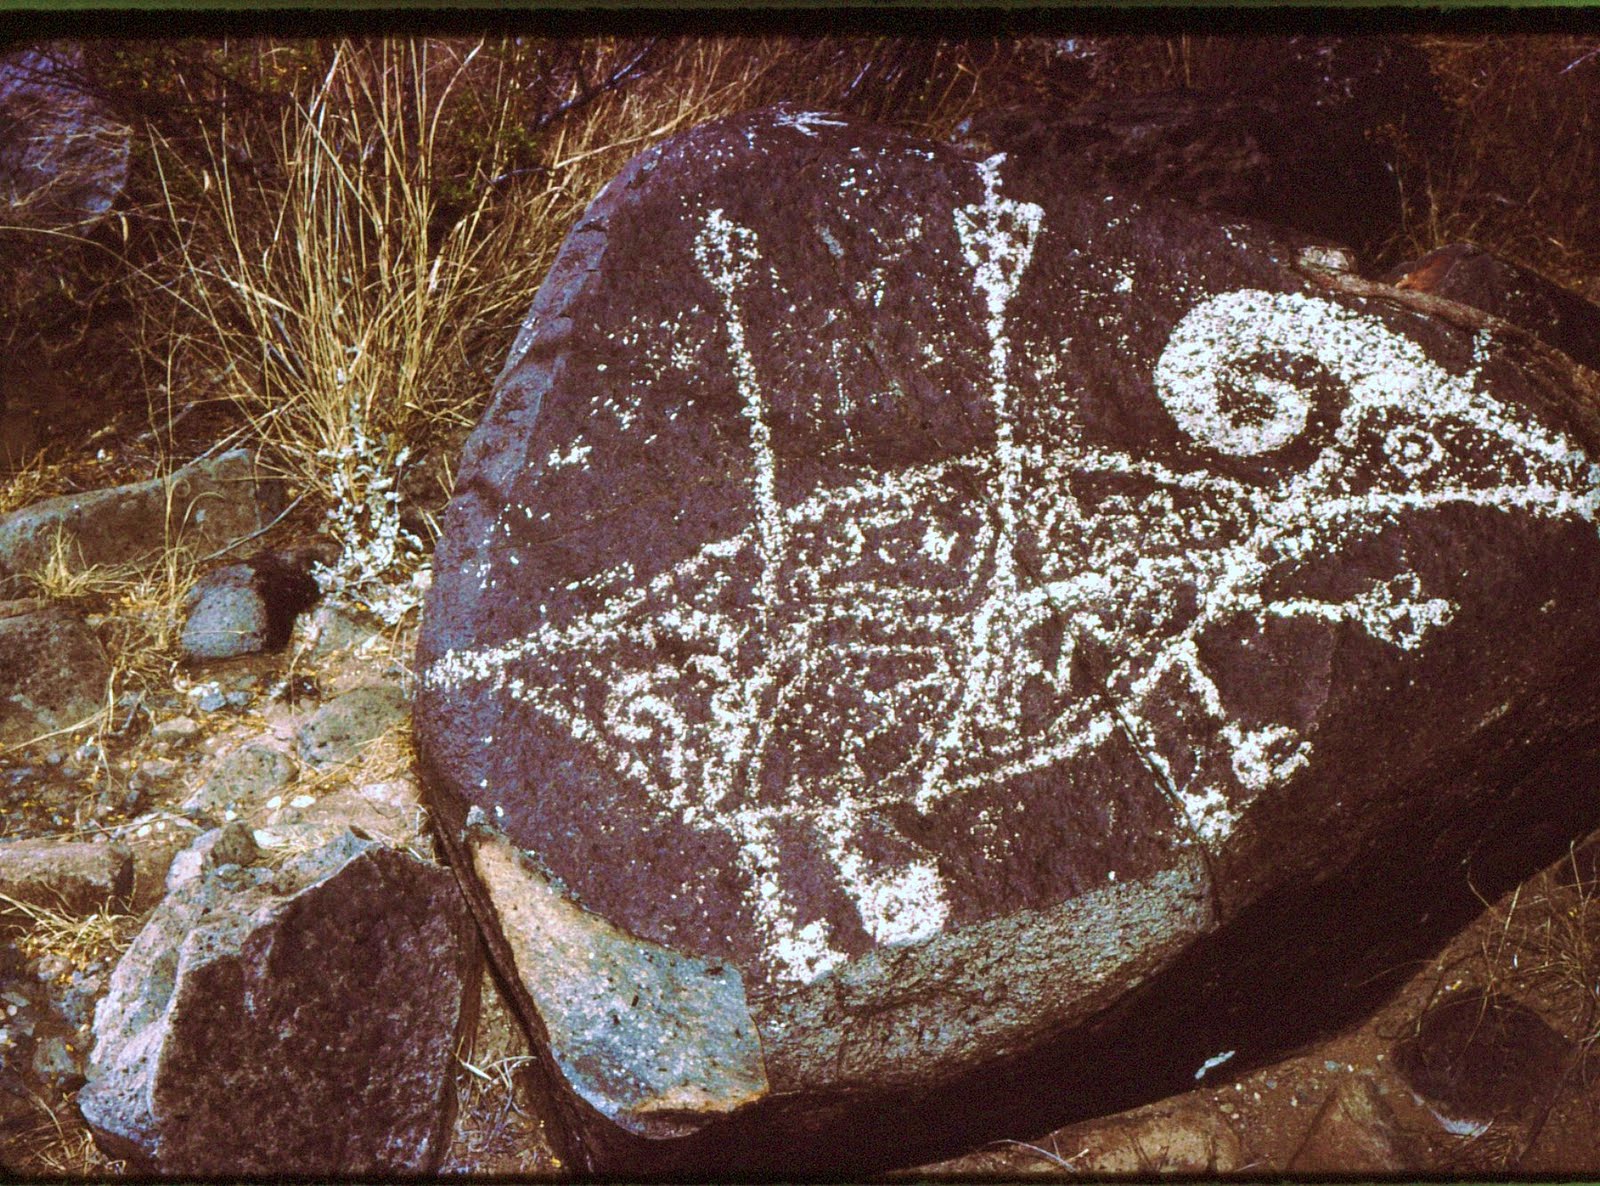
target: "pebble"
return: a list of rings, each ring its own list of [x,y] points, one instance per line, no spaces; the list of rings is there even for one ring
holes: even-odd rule
[[[192,740],[200,733],[200,724],[188,716],[178,716],[159,722],[151,728],[151,739],[158,741],[181,742]]]
[[[203,712],[216,712],[228,706],[228,698],[220,690],[209,689],[200,695],[197,701],[197,707]]]

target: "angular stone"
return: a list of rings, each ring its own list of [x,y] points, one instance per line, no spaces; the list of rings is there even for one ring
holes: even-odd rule
[[[261,855],[248,826],[241,821],[233,821],[223,826],[206,832],[173,858],[165,877],[166,888],[170,892],[205,875],[209,872],[227,865],[246,866],[255,864]]]
[[[110,676],[110,666],[98,638],[82,619],[63,609],[50,609],[22,616],[0,619],[0,745],[18,744],[49,733],[86,723],[106,707],[106,686]]]
[[[328,765],[355,757],[364,744],[375,739],[404,718],[406,703],[402,690],[390,685],[368,685],[353,689],[321,706],[296,732],[298,753],[302,759],[314,765]]]
[[[372,625],[347,608],[331,604],[324,604],[311,614],[303,632],[309,652],[308,657],[313,661],[325,659],[341,651],[365,649],[366,645],[381,637],[381,627]]]
[[[0,840],[0,895],[30,905],[44,907],[73,917],[126,906],[133,887],[133,865],[130,853],[123,845],[49,839]],[[0,901],[0,915],[10,909],[7,902]]]
[[[1037,1131],[1174,1092],[1220,1049],[1257,1059],[1299,1040],[1349,993],[1305,989],[1315,966],[1340,990],[1406,958],[1375,935],[1413,944],[1464,908],[1463,859],[1523,874],[1594,805],[1564,788],[1600,780],[1594,589],[1600,588],[1600,430],[1592,379],[1526,335],[1483,333],[1421,310],[1389,286],[1351,295],[1324,269],[1298,270],[1299,244],[1174,205],[1050,184],[1005,156],[972,156],[833,115],[778,110],[704,126],[639,156],[578,221],[537,298],[459,472],[419,643],[415,735],[429,802],[531,1031],[547,1035],[590,1164],[863,1169],[1012,1131]],[[588,1025],[604,993],[531,961],[553,934],[601,968],[705,965],[717,992],[661,991],[637,1027]],[[705,1068],[645,1061],[660,1034],[727,1036],[741,998],[759,1040]]]
[[[460,895],[449,872],[346,833],[342,839],[277,869],[245,867],[214,852],[198,871],[177,883],[118,965],[96,1014],[94,1051],[79,1105],[103,1149],[149,1170],[170,1175],[358,1175],[428,1173],[443,1153],[453,1104],[453,1054],[477,993],[476,946]]]
[[[0,517],[0,592],[19,583],[19,576],[46,564],[61,536],[76,563],[83,567],[129,563],[143,559],[171,544],[182,543],[203,554],[225,547],[268,525],[282,505],[281,483],[258,472],[252,456],[243,449],[196,461],[165,478],[48,499]]]
[[[293,757],[282,748],[259,741],[252,741],[242,745],[219,758],[199,789],[183,802],[185,812],[216,816],[230,809],[241,813],[252,809],[276,791],[290,784],[296,776],[297,765]]]
[[[309,571],[270,553],[245,562],[223,566],[206,573],[190,591],[185,600],[187,616],[179,642],[185,656],[192,660],[216,660],[281,649],[288,641],[297,616],[316,601],[321,592]]]

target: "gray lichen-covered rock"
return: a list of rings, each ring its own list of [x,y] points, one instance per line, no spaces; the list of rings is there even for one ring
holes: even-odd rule
[[[1299,271],[1295,244],[1171,204],[1045,184],[1002,153],[982,158],[836,116],[783,109],[703,126],[637,157],[578,221],[540,292],[462,464],[419,642],[415,735],[431,805],[529,1028],[545,1036],[587,1164],[865,1169],[1024,1127],[1034,1132],[1171,1093],[1221,1049],[1247,1062],[1297,1039],[1381,965],[1468,899],[1462,861],[1526,873],[1538,848],[1600,809],[1571,784],[1600,781],[1600,618],[1600,425],[1591,378],[1525,335],[1476,332],[1388,297],[1352,296],[1328,270]],[[531,956],[551,944],[574,954],[552,969]]]
[[[469,919],[449,872],[351,835],[276,868],[253,867],[248,833],[238,827],[205,837],[194,861],[175,863],[170,892],[113,973],[109,993],[95,1011],[95,1047],[79,1105],[103,1148],[155,1172],[186,1175],[381,1174],[429,1172],[443,1153],[453,1102],[453,1053],[477,993],[477,953]]]
[[[186,617],[179,644],[186,658],[200,661],[225,659],[265,651],[278,651],[288,642],[297,615],[315,603],[320,591],[308,568],[271,553],[209,571],[195,584],[185,599]]]
[[[313,765],[328,765],[355,757],[363,745],[375,739],[404,719],[406,701],[401,689],[390,685],[375,684],[355,688],[320,706],[296,732],[296,743],[300,758]]]
[[[251,741],[222,755],[207,775],[201,786],[184,801],[183,809],[187,812],[205,815],[219,815],[228,810],[247,811],[293,781],[297,772],[296,760],[283,748],[260,741]]]
[[[165,478],[45,500],[0,517],[0,594],[23,574],[46,564],[61,538],[73,562],[81,566],[121,564],[145,558],[177,542],[202,552],[223,548],[268,525],[282,504],[281,484],[258,471],[251,455],[242,449],[194,462]]]
[[[106,706],[106,685],[111,673],[108,660],[96,635],[82,619],[64,609],[48,609],[15,617],[0,618],[0,745],[16,744],[59,730],[85,723]]]

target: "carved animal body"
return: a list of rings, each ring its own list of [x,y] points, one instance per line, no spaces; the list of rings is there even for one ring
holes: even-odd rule
[[[891,860],[863,853],[862,830],[897,808],[924,812],[973,786],[1067,765],[1116,739],[1131,740],[1181,807],[1184,826],[1209,845],[1224,838],[1250,797],[1307,764],[1314,747],[1291,718],[1242,723],[1206,670],[1205,641],[1216,623],[1244,617],[1255,632],[1302,619],[1351,622],[1391,647],[1413,650],[1455,610],[1405,565],[1342,596],[1291,595],[1293,573],[1310,561],[1380,536],[1398,515],[1460,505],[1593,521],[1600,492],[1596,468],[1572,443],[1487,394],[1474,367],[1453,375],[1380,321],[1315,296],[1244,289],[1200,300],[1173,329],[1153,375],[1166,409],[1199,449],[1226,458],[1259,458],[1314,436],[1315,452],[1307,464],[1263,479],[1142,459],[1087,443],[1068,399],[1019,441],[1007,308],[1034,254],[1043,210],[1001,195],[998,156],[978,165],[984,197],[955,211],[970,283],[986,308],[993,438],[959,456],[778,501],[768,382],[751,355],[741,306],[763,260],[760,234],[714,210],[701,216],[694,262],[718,294],[749,437],[742,455],[750,522],[655,577],[506,644],[450,650],[423,677],[437,688],[485,682],[559,726],[619,780],[689,827],[724,832],[737,840],[751,919],[770,936],[776,976],[808,981],[845,959],[819,923],[799,924],[773,857],[775,822],[804,820],[875,944],[915,942],[943,928],[949,912],[936,860],[902,837]],[[1343,389],[1343,404],[1322,424],[1312,394],[1266,365],[1286,357],[1308,360]],[[1226,767],[1178,768],[1198,732],[1221,740]],[[1087,643],[1099,649],[1109,692],[1074,677],[1074,658]],[[553,470],[585,458],[577,441],[545,462]],[[1187,734],[1158,735],[1154,718],[1180,718]],[[869,706],[841,701],[840,689],[872,688]],[[785,775],[784,766],[832,771],[822,780]],[[627,583],[621,573],[595,577],[601,589]]]

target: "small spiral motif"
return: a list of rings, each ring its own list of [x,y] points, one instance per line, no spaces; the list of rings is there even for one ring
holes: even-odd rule
[[[1177,324],[1155,368],[1154,381],[1162,402],[1182,430],[1201,444],[1232,456],[1254,456],[1279,450],[1304,432],[1313,406],[1308,394],[1294,385],[1252,368],[1252,360],[1271,354],[1312,358],[1349,386],[1372,384],[1374,361],[1395,356],[1383,348],[1405,345],[1377,319],[1361,316],[1328,301],[1299,294],[1247,289],[1217,295],[1196,306]],[[1242,412],[1224,403],[1224,383],[1246,396]]]

